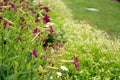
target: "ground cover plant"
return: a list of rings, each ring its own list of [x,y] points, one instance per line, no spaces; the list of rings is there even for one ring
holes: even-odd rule
[[[7,2],[7,6],[2,4],[7,0],[3,0],[0,9],[1,11],[0,16],[0,33],[1,31],[0,37],[0,41],[1,45],[0,48],[1,52],[0,57],[0,78],[3,80],[44,80],[87,80],[119,80],[120,78],[120,53],[119,55],[120,49],[120,44],[118,40],[113,41],[109,39],[109,35],[105,32],[96,30],[89,25],[83,22],[79,23],[77,23],[71,18],[72,16],[71,12],[60,0],[54,1],[56,0],[44,0],[38,1],[40,0],[33,1],[23,0],[17,1],[11,0]]]
[[[73,3],[73,0],[61,0],[72,10],[73,16],[74,19],[80,21],[80,20],[84,20],[91,25],[93,26],[91,27],[96,27],[94,28],[101,29],[106,31],[111,35],[113,36],[111,37],[118,37],[120,33],[120,22],[119,24],[120,18],[120,12],[119,7],[120,9],[120,3],[118,2],[116,1],[118,0],[90,0],[92,1],[86,0],[75,0]],[[88,8],[94,8],[99,10],[97,11],[91,11],[86,9]]]

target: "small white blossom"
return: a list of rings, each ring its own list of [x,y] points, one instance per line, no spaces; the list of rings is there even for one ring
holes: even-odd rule
[[[64,66],[59,67],[64,71],[68,71],[68,68]]]
[[[81,73],[79,74],[83,73],[82,69],[79,73]]]
[[[37,18],[40,19],[40,17]]]
[[[51,77],[50,75],[50,79],[53,79],[52,75]]]
[[[37,1],[35,0],[32,2],[35,3]]]
[[[60,72],[55,73],[57,74],[58,78],[63,75],[62,74],[61,72]]]

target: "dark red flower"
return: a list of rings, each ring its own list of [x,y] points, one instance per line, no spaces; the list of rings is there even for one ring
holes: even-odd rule
[[[14,9],[14,13],[18,12],[17,11],[17,6],[16,6],[12,3],[10,3],[11,7]]]
[[[50,22],[50,19],[48,15],[46,13],[43,18],[44,23],[46,23]]]
[[[32,14],[35,14],[37,12],[35,11],[31,8],[28,9],[30,10]]]
[[[39,32],[41,31],[37,28],[34,28],[32,32],[32,34],[37,34],[35,33]]]
[[[39,3],[38,6],[41,10],[43,6],[42,5],[42,4]]]
[[[0,6],[3,6],[3,2],[0,2]]]
[[[53,35],[55,32],[52,26],[50,26],[50,35]]]
[[[26,24],[25,20],[24,22],[23,20],[20,24],[22,27],[23,28]]]
[[[43,44],[45,45],[47,43],[47,39],[43,39]]]
[[[9,23],[9,26],[13,26],[13,24]]]
[[[74,63],[76,70],[80,70],[79,69],[78,57],[74,57]]]
[[[47,12],[48,12],[52,11],[47,7],[42,8]]]
[[[2,5],[5,6],[7,6],[8,2],[8,0],[4,0]]]
[[[21,3],[25,0],[21,0],[19,2]]]
[[[4,0],[4,2],[7,2],[9,0]]]
[[[4,20],[3,24],[4,28],[5,29],[7,25],[7,21]]]
[[[35,48],[32,52],[32,55],[36,58],[37,58],[37,54],[38,52]]]
[[[35,22],[38,23],[39,21],[39,19],[37,15],[35,18]]]

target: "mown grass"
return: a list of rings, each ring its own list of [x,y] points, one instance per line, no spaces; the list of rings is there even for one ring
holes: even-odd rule
[[[114,35],[112,36],[116,36],[120,35],[120,14],[119,16],[120,12],[120,3],[119,3],[114,0],[89,0],[91,1],[87,0],[73,0],[75,1],[71,0],[61,0],[72,10],[73,16],[73,18],[76,20],[84,20],[91,25],[96,28],[104,30],[108,32],[108,33]],[[93,11],[89,11],[85,8],[95,8],[99,10],[100,11],[95,12]]]

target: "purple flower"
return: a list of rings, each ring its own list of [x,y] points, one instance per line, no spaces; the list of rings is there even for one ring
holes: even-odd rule
[[[34,28],[32,32],[32,34],[37,34],[35,33],[39,32],[41,31],[37,28]]]
[[[38,23],[39,21],[38,16],[35,17],[35,22]]]
[[[4,0],[4,2],[7,2],[9,0]]]
[[[18,12],[17,11],[17,7],[12,3],[10,3],[11,7],[14,9],[14,13]]]
[[[48,12],[52,11],[47,7],[42,8],[47,12]]]
[[[53,35],[55,33],[53,28],[54,27],[50,26],[50,35]]]
[[[44,23],[46,23],[50,22],[50,19],[48,15],[46,13],[43,18]]]
[[[5,29],[7,25],[7,21],[4,20],[3,24],[4,28]]]
[[[35,48],[32,52],[32,55],[36,58],[37,58],[37,54],[38,52]]]
[[[2,0],[4,1],[0,2],[0,6],[7,6],[8,2],[8,0]]]
[[[43,6],[42,5],[42,4],[39,3],[38,6],[41,10]]]
[[[76,70],[80,70],[79,69],[78,57],[74,57],[74,63]]]
[[[25,23],[27,22],[23,21],[19,24],[23,27],[27,24]]]
[[[43,44],[44,46],[47,42],[47,40],[45,39],[43,39]]]
[[[8,0],[4,0],[3,3],[4,6],[7,6],[8,2]]]
[[[0,6],[3,6],[3,2],[0,2]]]
[[[35,11],[31,8],[28,9],[30,10],[32,14],[35,14],[37,12]]]

